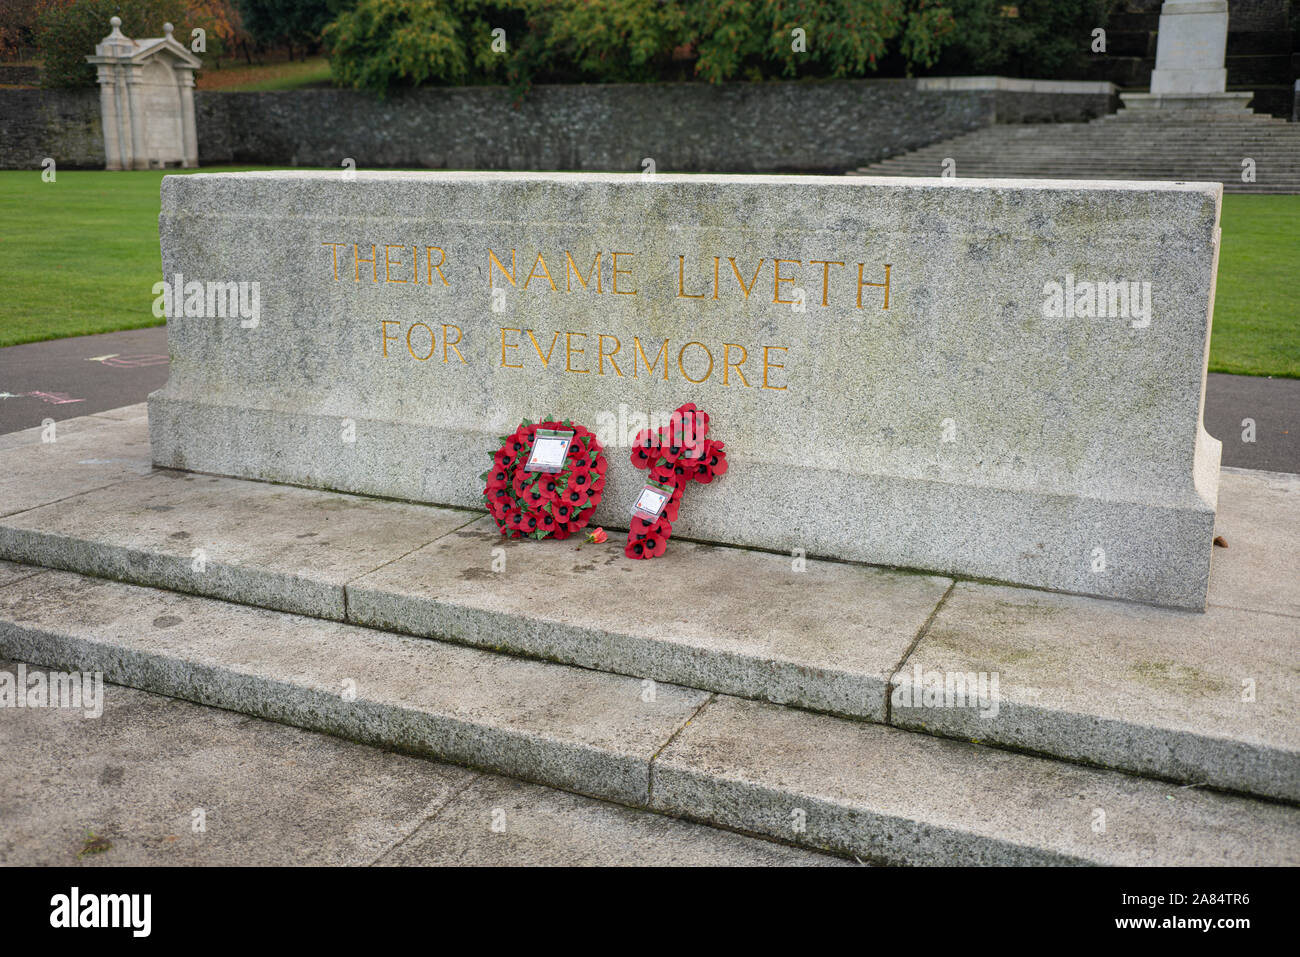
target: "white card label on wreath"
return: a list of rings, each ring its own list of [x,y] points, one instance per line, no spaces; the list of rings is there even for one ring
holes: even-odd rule
[[[666,486],[655,483],[647,483],[641,491],[632,509],[632,514],[643,519],[648,522],[653,522],[658,520],[671,497],[673,491],[671,487]]]
[[[566,456],[575,434],[573,431],[538,430],[535,434],[531,454],[524,471],[531,472],[557,473],[563,470]]]

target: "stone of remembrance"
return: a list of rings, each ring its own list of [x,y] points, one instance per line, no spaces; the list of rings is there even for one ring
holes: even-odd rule
[[[162,186],[161,255],[169,296],[170,381],[149,402],[156,465],[472,508],[497,439],[524,418],[569,417],[597,431],[610,459],[609,483],[595,523],[623,529],[643,474],[629,464],[627,442],[687,400],[706,408],[732,462],[725,479],[693,491],[674,534],[700,540],[889,565],[1202,610],[1206,600],[1221,445],[1201,425],[1219,234],[1220,185],[711,175],[273,172],[166,177]]]

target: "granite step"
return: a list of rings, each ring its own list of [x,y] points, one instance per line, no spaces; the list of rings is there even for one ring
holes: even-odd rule
[[[1193,117],[1168,118],[1110,115],[1087,124],[1001,125],[983,128],[861,167],[850,175],[937,175],[943,159],[955,158],[959,175],[966,179],[1005,178],[1156,180],[1191,182],[1222,181],[1227,192],[1271,194],[1300,193],[1300,127],[1272,117],[1246,116],[1216,119],[1214,123],[1192,122]],[[1249,157],[1257,161],[1257,183],[1240,183],[1241,157]]]
[[[1053,151],[1023,148],[1012,145],[1004,148],[954,146],[950,149],[917,154],[907,154],[882,161],[896,163],[905,159],[931,159],[949,156],[959,160],[999,160],[1025,162],[1032,161],[1066,163],[1087,160],[1111,166],[1126,165],[1154,167],[1177,164],[1192,169],[1203,168],[1206,164],[1224,163],[1241,156],[1248,156],[1259,162],[1265,160],[1279,164],[1292,165],[1297,161],[1296,150],[1279,148],[1256,149],[1246,145],[1230,150],[1209,149],[1185,152],[1173,157],[1167,151],[1143,152],[1135,147],[1132,151],[1112,149],[1091,151],[1080,149],[1077,156],[1063,156]]]
[[[642,680],[68,573],[10,567],[0,595],[0,655],[47,668],[99,672],[109,682],[255,716],[396,751],[471,767],[659,813],[871,861],[896,864],[1300,865],[1300,808],[1164,784],[1131,776],[661,683],[649,686]]]
[[[1210,164],[1227,162],[1230,158],[1247,154],[1258,161],[1267,160],[1281,164],[1295,164],[1297,160],[1294,150],[1280,148],[1254,149],[1249,146],[1230,151],[1207,149],[1183,153],[1176,157],[1139,150],[1136,146],[1132,151],[1112,149],[1089,150],[1081,148],[1074,157],[1063,157],[1054,151],[1012,146],[1003,148],[955,146],[951,149],[908,154],[881,161],[885,163],[894,163],[911,158],[929,159],[949,155],[958,159],[981,160],[1045,161],[1065,163],[1078,159],[1085,159],[1112,166],[1131,165],[1154,167],[1171,165],[1176,162],[1194,169]]]
[[[91,427],[71,419],[67,439],[51,446],[30,442],[0,452],[0,558],[655,681],[1032,752],[1184,783],[1300,802],[1300,694],[1288,665],[1300,652],[1300,583],[1283,572],[1300,529],[1300,479],[1225,469],[1222,480],[1218,529],[1234,546],[1214,555],[1209,610],[1202,614],[955,580],[949,577],[676,541],[660,560],[633,564],[622,557],[618,533],[607,543],[504,541],[481,513],[147,467],[130,457],[145,421],[129,415]],[[999,675],[998,708],[904,706],[919,663],[922,686],[929,675]],[[1238,689],[1247,676],[1257,683],[1257,699],[1243,703]]]
[[[8,710],[0,724],[0,750],[6,758],[4,841],[0,843],[0,867],[56,867],[91,862],[82,854],[88,828],[111,845],[92,860],[107,866],[604,866],[858,866],[853,860],[695,824],[643,810],[360,744],[324,734],[109,683],[99,693],[100,713],[93,721],[72,708]],[[44,669],[0,658],[0,672],[15,678]],[[211,826],[195,831],[190,810],[201,806]]]
[[[1144,173],[1130,170],[1098,171],[1023,169],[974,169],[962,167],[962,179],[998,179],[1019,178],[1024,179],[1106,181],[1221,182],[1228,193],[1291,194],[1300,191],[1300,176],[1292,179],[1265,176],[1266,183],[1243,184],[1237,181],[1238,177],[1220,173],[1205,173],[1184,177],[1184,172]],[[934,166],[920,168],[880,169],[875,168],[846,175],[881,176],[896,176],[912,178],[936,177]]]
[[[1070,165],[1086,159],[1102,167],[1121,168],[1166,168],[1176,165],[1190,171],[1227,165],[1239,165],[1239,157],[1248,156],[1260,164],[1267,162],[1284,168],[1295,166],[1299,160],[1294,150],[1256,150],[1248,147],[1231,151],[1206,150],[1202,153],[1188,154],[1172,157],[1166,155],[1134,152],[1130,154],[1109,150],[1092,153],[1081,150],[1075,157],[1062,157],[1052,152],[1012,148],[1009,154],[1007,149],[979,149],[956,147],[949,150],[938,150],[928,153],[906,155],[884,160],[880,165],[898,165],[905,161],[930,161],[950,157],[960,162],[991,162],[1000,161],[1007,165],[1034,163]]]

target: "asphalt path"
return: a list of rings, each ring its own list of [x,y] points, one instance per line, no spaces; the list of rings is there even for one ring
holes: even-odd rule
[[[166,327],[46,341],[0,349],[0,434],[39,426],[46,419],[62,420],[140,402],[167,381]],[[1204,418],[1207,430],[1223,442],[1222,465],[1294,473],[1300,472],[1300,380],[1212,374],[1208,378]]]

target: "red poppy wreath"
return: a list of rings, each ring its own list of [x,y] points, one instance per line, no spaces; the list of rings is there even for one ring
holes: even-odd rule
[[[525,537],[566,539],[586,526],[603,493],[607,463],[595,435],[576,422],[552,420],[535,423],[525,420],[512,434],[502,437],[501,445],[494,454],[492,468],[479,477],[486,483],[482,500],[504,535],[513,538]],[[552,444],[566,438],[568,447],[548,446],[557,456],[543,463],[545,470],[529,470],[530,461],[536,466],[544,457],[533,454],[540,438]]]
[[[647,560],[664,554],[678,512],[685,487],[692,481],[708,484],[728,469],[723,442],[706,439],[709,426],[709,415],[688,402],[675,412],[668,425],[656,431],[648,429],[639,433],[634,441],[631,462],[636,468],[648,470],[650,484],[671,493],[658,518],[652,521],[633,514],[624,553],[630,558]]]

